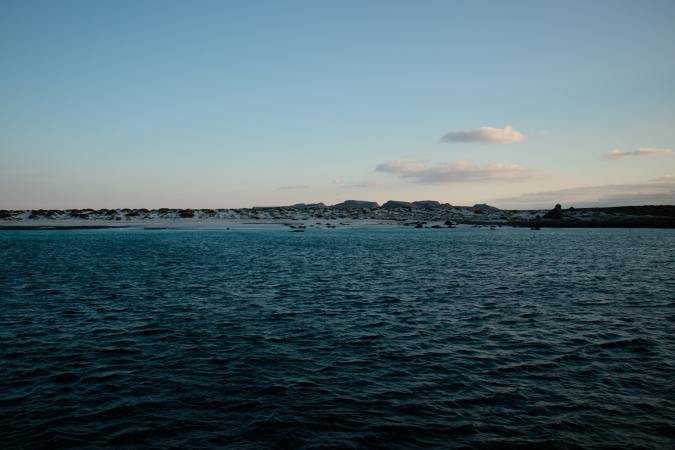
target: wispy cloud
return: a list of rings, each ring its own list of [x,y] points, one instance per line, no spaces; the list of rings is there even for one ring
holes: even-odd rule
[[[307,189],[310,187],[306,185],[287,185],[285,186],[281,186],[277,189],[282,190],[292,190]]]
[[[580,187],[533,193],[528,193],[514,197],[496,199],[493,203],[501,207],[512,208],[549,208],[556,203],[560,203],[566,206],[585,207],[642,205],[647,204],[675,204],[675,177],[660,177],[660,178],[642,183],[630,184],[620,184]]]
[[[605,154],[604,157],[611,160],[628,159],[640,156],[650,156],[669,155],[673,153],[672,149],[664,148],[656,148],[642,147],[633,151],[625,152],[619,149],[614,149]]]
[[[467,143],[471,142],[494,143],[512,143],[524,141],[524,135],[513,129],[509,124],[503,128],[483,127],[466,131],[465,130],[451,131],[447,133],[441,138],[441,142],[453,142]]]
[[[514,164],[504,164],[498,163],[482,165],[467,161],[461,160],[457,162],[432,164],[401,161],[388,161],[377,165],[375,171],[393,174],[403,178],[407,178],[420,183],[438,183],[501,180],[520,180],[530,177],[531,173],[521,166]]]

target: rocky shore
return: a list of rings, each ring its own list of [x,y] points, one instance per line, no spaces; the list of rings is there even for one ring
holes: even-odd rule
[[[8,229],[46,227],[73,228],[95,228],[151,225],[155,227],[197,224],[223,225],[234,224],[270,224],[285,225],[292,228],[323,227],[331,228],[365,223],[410,226],[417,228],[440,228],[453,227],[457,224],[497,226],[511,226],[536,228],[547,227],[642,227],[675,228],[675,205],[649,206],[634,206],[599,208],[562,208],[559,204],[550,210],[504,210],[485,204],[477,204],[473,206],[457,206],[428,200],[415,202],[389,201],[380,206],[377,202],[348,200],[332,206],[327,206],[322,203],[308,204],[298,204],[282,207],[259,207],[236,209],[174,209],[170,208],[150,209],[128,209],[8,210],[0,210],[0,228]]]

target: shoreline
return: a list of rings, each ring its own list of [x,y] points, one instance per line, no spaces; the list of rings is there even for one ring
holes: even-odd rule
[[[460,222],[447,225],[442,222],[377,222],[366,220],[356,220],[349,223],[339,224],[318,224],[311,221],[300,221],[295,223],[281,222],[238,222],[230,221],[214,222],[188,221],[181,223],[136,222],[123,224],[77,224],[71,223],[65,224],[56,222],[44,223],[19,223],[7,224],[0,222],[0,231],[58,231],[81,230],[122,230],[141,229],[150,231],[155,230],[249,230],[282,229],[299,232],[310,230],[373,228],[428,229],[483,228],[528,228],[532,229],[551,228],[622,228],[626,229],[637,228],[666,229],[675,229],[675,221],[669,220],[662,220],[646,219],[644,220],[583,221],[544,220],[521,222],[502,222],[486,221]]]
[[[422,207],[395,207],[375,206],[342,208],[321,206],[249,208],[239,209],[123,209],[23,210],[0,210],[0,230],[53,229],[104,229],[136,227],[141,228],[230,228],[287,227],[292,229],[319,228],[341,228],[347,226],[393,226],[423,228],[451,228],[457,225],[482,226],[502,226],[544,228],[675,228],[675,205],[630,206],[601,208],[562,208],[559,204],[550,210],[504,210],[483,204],[470,207],[435,204]]]

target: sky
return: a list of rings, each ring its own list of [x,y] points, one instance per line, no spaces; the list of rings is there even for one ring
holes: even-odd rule
[[[21,1],[5,0],[0,3],[0,209],[160,207],[225,208],[316,202],[332,204],[348,199],[383,201],[432,199],[457,205],[487,203],[506,208],[633,204],[675,204],[675,0],[626,1],[282,1]]]

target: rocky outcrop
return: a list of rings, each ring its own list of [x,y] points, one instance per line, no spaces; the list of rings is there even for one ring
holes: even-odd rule
[[[497,208],[486,204],[474,204],[473,209],[474,213],[480,214],[501,211]]]
[[[417,207],[414,203],[402,201],[388,200],[390,201],[388,201],[382,205],[382,208],[388,209],[403,208],[407,208],[409,209]]]
[[[421,201],[417,201],[413,202],[413,205],[418,208],[425,209],[435,209],[440,208],[441,204],[437,201],[427,200],[423,200]]]
[[[562,209],[561,205],[560,204],[556,204],[554,208],[548,212],[542,217],[545,219],[552,219],[559,220],[563,218]]]
[[[375,202],[359,200],[347,200],[343,202],[335,205],[334,204],[333,208],[338,209],[375,209],[379,208],[379,204]]]
[[[321,202],[319,203],[308,203],[310,204],[301,203],[295,204],[288,207],[290,209],[315,209],[324,208],[328,207],[323,203]]]

